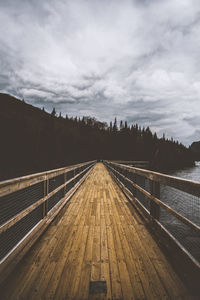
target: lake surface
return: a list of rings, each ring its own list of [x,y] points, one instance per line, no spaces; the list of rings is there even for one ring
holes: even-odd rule
[[[177,189],[170,187],[162,185],[161,186],[161,200],[162,200],[170,206],[175,209],[183,215],[188,218],[192,221],[199,225],[200,225],[200,198],[181,191]],[[195,167],[190,168],[186,168],[172,173],[170,173],[170,175],[183,178],[186,179],[196,181],[200,183],[200,164],[196,163]]]
[[[200,182],[200,162],[196,162],[194,167],[188,168],[171,173],[170,175],[180,177],[191,180]]]
[[[165,203],[196,224],[200,226],[200,197],[193,196],[174,188],[161,185],[161,200]],[[160,222],[166,227],[189,252],[198,260],[200,260],[200,235],[196,231],[191,229],[186,225],[180,221],[174,216],[167,212],[165,209],[161,208]],[[195,181],[200,182],[200,164],[198,161],[195,166],[191,168],[188,168],[174,172],[169,174],[170,175],[186,179]]]

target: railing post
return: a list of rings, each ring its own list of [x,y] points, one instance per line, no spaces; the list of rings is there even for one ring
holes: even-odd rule
[[[44,179],[44,196],[45,198],[48,194],[49,186],[49,180],[47,177],[45,181]],[[48,198],[43,204],[43,219],[46,215],[47,217],[48,209]]]
[[[67,179],[67,172],[65,170],[64,175],[64,183],[66,183]],[[66,191],[66,185],[65,185],[63,191],[65,197]]]
[[[132,173],[132,179],[133,183],[136,183],[134,184],[138,183],[136,181],[136,174]],[[134,185],[132,188],[132,193],[135,198],[136,196],[136,189]]]
[[[74,168],[73,173],[73,177],[75,177],[76,173]],[[73,185],[75,185],[75,179],[73,179]]]
[[[158,204],[151,200],[150,205],[150,213],[152,217],[158,220],[159,220],[160,214],[160,206]],[[159,199],[160,197],[160,183],[153,181],[151,181],[151,194],[155,197]]]

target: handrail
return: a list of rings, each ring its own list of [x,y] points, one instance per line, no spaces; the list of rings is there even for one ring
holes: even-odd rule
[[[128,196],[128,198],[136,204],[143,213],[153,221],[153,223],[159,226],[171,238],[173,235],[173,240],[184,253],[193,261],[194,261],[196,266],[200,267],[196,254],[191,254],[189,250],[191,250],[181,236],[179,240],[178,227],[177,232],[175,237],[168,223],[164,223],[163,218],[161,221],[161,206],[167,212],[169,213],[188,227],[194,233],[198,240],[199,245],[200,247],[200,226],[192,220],[182,214],[182,212],[177,211],[175,206],[172,208],[167,202],[167,204],[160,200],[160,185],[172,187],[188,194],[198,197],[195,201],[200,204],[200,182],[197,182],[168,175],[144,169],[138,168],[112,161],[105,161],[105,164],[124,191]],[[141,182],[142,178],[149,180],[148,184],[143,181]],[[164,211],[162,211],[162,217],[163,215]]]
[[[0,234],[8,229],[16,223],[23,218],[41,204],[46,201],[56,193],[67,185],[83,173],[90,168],[90,166],[88,167],[66,182],[54,190],[46,196],[40,199],[30,206],[20,212],[12,218],[0,226]],[[70,171],[75,169],[73,167]],[[69,172],[69,170],[68,170],[67,172]]]
[[[2,181],[0,183],[0,197],[4,196],[13,192],[35,184],[40,182],[46,179],[47,178],[49,179],[64,173],[65,172],[70,172],[70,171],[91,163],[96,162],[94,161],[90,161],[88,162],[82,163],[75,165],[65,167],[51,170],[37,173],[16,178]]]
[[[144,194],[146,196],[151,200],[157,204],[161,206],[167,210],[172,214],[175,216],[184,223],[193,229],[197,231],[200,231],[200,226],[197,225],[191,221],[187,218],[183,216],[169,206],[162,202],[162,201],[155,197],[145,190],[138,185],[133,182],[129,179],[121,174],[116,170],[114,170],[111,166],[111,169],[117,173],[122,177],[134,187]]]
[[[61,207],[67,202],[69,198],[89,173],[96,161],[91,161],[75,165],[25,176],[0,182],[0,212],[2,216],[0,226],[0,242],[1,246],[0,253],[0,264],[4,263],[4,262],[16,248],[20,247],[21,242],[25,243],[24,238],[31,239],[27,235],[31,235],[34,228],[34,235],[37,230],[36,226],[42,232],[41,228],[42,224],[45,226],[52,220],[52,216],[56,216]],[[13,234],[16,235],[16,241],[12,241]],[[21,233],[21,229],[24,232],[22,236],[18,238]]]
[[[113,162],[108,162],[127,170],[128,170],[138,175],[144,176],[145,177],[153,181],[154,181],[173,187],[180,190],[198,197],[200,197],[200,183],[198,182],[185,179],[168,175],[157,172],[152,171],[139,168],[133,167],[126,165]]]
[[[144,166],[142,165],[147,166],[149,163],[149,161],[130,161],[116,160],[112,160],[111,162],[115,163],[132,165],[139,165]]]

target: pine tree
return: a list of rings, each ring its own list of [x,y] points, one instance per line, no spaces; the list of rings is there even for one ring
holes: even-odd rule
[[[123,122],[121,119],[120,124],[120,131],[123,130],[124,127]]]
[[[110,122],[109,131],[112,132],[113,130],[113,128],[112,121]]]
[[[54,118],[56,116],[56,112],[55,107],[54,107],[51,113],[51,114]]]
[[[117,127],[117,118],[115,116],[113,127],[113,132],[117,132],[118,128]]]

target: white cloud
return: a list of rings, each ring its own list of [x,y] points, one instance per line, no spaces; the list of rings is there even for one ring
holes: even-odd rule
[[[1,22],[0,31],[0,89],[17,95],[26,97],[31,101],[43,104],[44,101],[63,103],[61,109],[65,112],[81,115],[86,112],[107,121],[116,115],[120,118],[125,119],[134,116],[136,120],[140,120],[139,115],[145,110],[146,114],[141,120],[145,125],[149,125],[160,132],[164,131],[186,143],[192,142],[192,137],[197,136],[198,130],[198,124],[189,124],[186,119],[195,114],[200,108],[200,62],[199,58],[200,40],[200,4],[198,0],[152,0],[148,1],[136,0],[115,0],[105,1],[89,0],[85,1],[81,0],[74,1],[54,0],[45,1],[33,0],[26,1],[0,0],[0,18]],[[152,112],[163,116],[159,120]],[[138,100],[142,100],[140,106]]]

